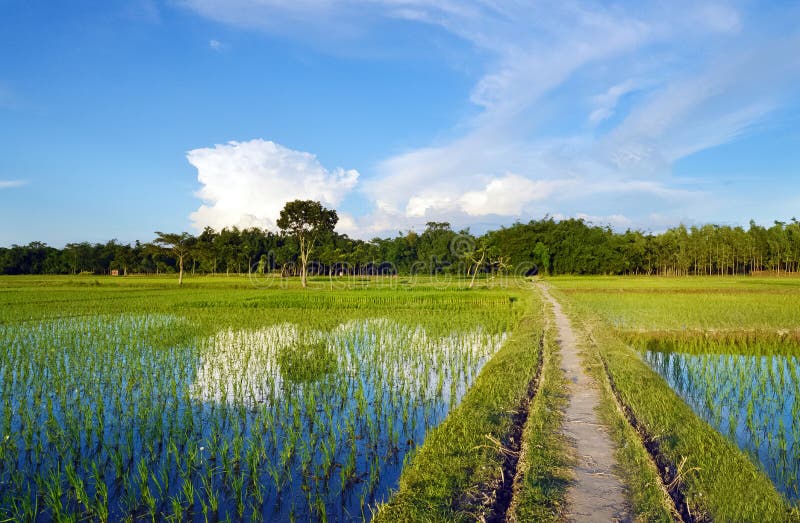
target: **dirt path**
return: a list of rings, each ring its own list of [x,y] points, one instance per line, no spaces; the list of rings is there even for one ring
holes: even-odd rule
[[[553,307],[562,359],[562,367],[569,382],[569,402],[565,412],[563,432],[572,442],[576,457],[575,480],[567,492],[568,520],[579,522],[600,522],[631,521],[622,483],[613,471],[616,462],[614,456],[615,448],[596,411],[600,396],[595,383],[584,371],[577,347],[575,335],[567,318],[558,302],[551,296],[546,285],[539,283],[539,287],[544,297]]]

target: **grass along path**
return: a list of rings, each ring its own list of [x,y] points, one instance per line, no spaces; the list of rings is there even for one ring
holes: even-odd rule
[[[567,383],[561,367],[561,359],[554,322],[549,307],[543,311],[544,335],[541,340],[542,363],[538,380],[538,387],[528,406],[528,415],[523,431],[515,478],[513,482],[513,499],[506,516],[506,523],[539,522],[564,522],[566,490],[572,479],[572,456],[569,443],[561,432],[567,400]]]
[[[502,348],[487,363],[461,403],[451,412],[443,423],[428,433],[423,444],[404,466],[398,490],[386,504],[379,505],[373,521],[377,523],[416,521],[434,522],[473,521],[505,521],[515,472],[508,462],[509,455],[516,455],[518,449],[513,447],[511,438],[518,442],[521,425],[525,420],[519,419],[533,392],[530,384],[535,383],[541,367],[544,306],[535,294],[523,298],[527,311]],[[551,465],[538,462],[539,466],[529,483],[549,483],[555,471],[550,471]],[[550,510],[550,500],[528,499],[526,511]],[[533,407],[540,410],[534,394]]]
[[[567,318],[560,305],[549,292],[546,286],[539,284],[543,296],[552,306],[561,350],[562,366],[568,381],[568,398],[563,427],[564,435],[573,443],[576,460],[574,469],[575,479],[567,490],[567,518],[572,521],[631,521],[623,484],[615,473],[615,448],[607,431],[596,412],[600,401],[600,395],[595,383],[584,370],[578,350],[575,335]]]
[[[617,457],[637,519],[647,521],[669,521],[673,503],[660,492],[653,477],[653,460],[657,462],[662,484],[673,494],[677,490],[685,501],[690,521],[800,521],[800,510],[788,504],[753,458],[740,450],[735,443],[704,420],[644,360],[641,350],[647,332],[655,333],[657,339],[665,338],[665,331],[688,331],[715,332],[702,349],[717,343],[719,329],[726,329],[737,314],[741,319],[735,327],[738,331],[768,328],[793,329],[792,323],[777,322],[771,293],[762,293],[762,306],[750,307],[745,300],[733,302],[728,295],[746,295],[753,286],[774,288],[781,293],[786,281],[766,281],[707,278],[664,279],[660,278],[588,278],[550,281],[553,295],[557,297],[583,337],[583,347],[591,362],[591,372],[605,390],[603,410],[613,427],[612,434],[631,444],[621,444]],[[612,312],[612,299],[600,303],[593,299],[601,293],[564,292],[579,285],[584,288],[605,286],[616,297],[629,294],[629,289],[647,287],[672,289],[663,296],[653,293],[642,295],[639,304],[630,302]],[[659,322],[642,321],[642,310],[654,310],[661,306]],[[685,311],[690,299],[675,301],[684,294],[691,294],[693,300],[703,305],[692,304],[692,315]],[[612,392],[625,412],[622,416],[610,400]],[[736,339],[733,332],[727,330],[722,338]],[[760,339],[750,332],[745,338],[754,341]],[[762,355],[760,350],[752,351],[748,341],[748,353]],[[624,417],[638,426],[638,435]],[[717,292],[725,286],[727,294]],[[672,483],[670,476],[680,478]]]

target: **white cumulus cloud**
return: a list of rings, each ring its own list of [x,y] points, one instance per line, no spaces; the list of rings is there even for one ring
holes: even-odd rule
[[[190,217],[195,228],[200,229],[209,226],[218,229],[231,226],[273,228],[281,210],[287,201],[298,199],[310,199],[319,201],[328,206],[336,206],[356,184],[359,176],[357,171],[338,168],[331,170],[325,168],[313,154],[290,149],[270,141],[256,139],[243,142],[232,141],[212,147],[195,149],[187,152],[187,159],[198,170],[198,180],[203,187],[196,194],[204,202]]]
[[[536,181],[514,174],[510,174],[503,177],[491,180],[484,189],[477,191],[469,191],[462,195],[460,199],[461,210],[472,216],[479,216],[493,214],[511,216],[522,214],[524,206],[529,202],[542,200],[549,197],[557,187],[565,184],[560,181]]]

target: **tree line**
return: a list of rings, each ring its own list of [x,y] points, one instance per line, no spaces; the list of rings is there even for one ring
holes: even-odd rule
[[[334,232],[335,210],[327,216],[327,226],[315,230],[313,235],[302,237],[298,233],[304,227],[286,228],[278,232],[254,228],[206,228],[198,235],[160,233],[150,242],[121,243],[114,240],[103,243],[70,243],[59,249],[40,242],[0,248],[0,274],[109,274],[116,270],[120,275],[169,273],[214,274],[272,273],[287,276],[307,274],[423,274],[456,273],[470,275],[486,272],[504,271],[519,274],[532,274],[687,275],[728,275],[761,272],[798,272],[800,268],[800,222],[794,219],[764,227],[751,222],[748,228],[721,225],[679,226],[658,234],[634,230],[619,232],[578,219],[556,220],[550,217],[512,225],[476,236],[468,230],[454,230],[447,222],[429,222],[423,232],[406,231],[389,238],[375,238],[367,242]]]

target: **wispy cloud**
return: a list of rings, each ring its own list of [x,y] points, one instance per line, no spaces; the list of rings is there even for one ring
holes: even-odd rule
[[[26,185],[28,182],[25,180],[0,180],[0,189],[6,189],[20,187]]]
[[[639,90],[647,85],[640,80],[629,78],[608,88],[605,92],[592,97],[592,101],[594,108],[589,115],[589,120],[593,123],[598,123],[613,116],[619,102],[622,97]]]
[[[375,20],[385,18],[435,26],[469,44],[486,68],[471,90],[470,101],[479,112],[467,121],[452,123],[463,131],[453,139],[402,152],[381,161],[359,189],[374,202],[374,211],[358,223],[369,231],[383,225],[414,224],[445,214],[467,224],[479,217],[519,217],[561,212],[577,215],[612,217],[615,223],[661,224],[668,215],[676,220],[709,195],[674,179],[670,172],[677,161],[694,153],[737,139],[781,106],[800,78],[800,39],[797,34],[780,37],[751,26],[746,8],[712,1],[622,5],[597,2],[512,2],[428,0],[375,0],[367,5],[353,0],[187,0],[185,4],[204,16],[228,23],[284,34],[289,26],[294,39],[308,32],[296,28],[328,24],[330,38],[364,37]]]

